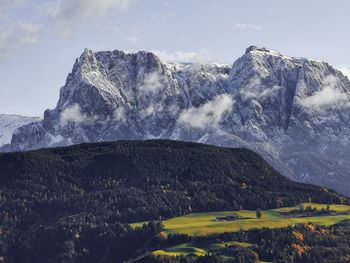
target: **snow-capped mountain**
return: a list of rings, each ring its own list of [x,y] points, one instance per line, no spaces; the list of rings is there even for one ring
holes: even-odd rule
[[[21,150],[73,144],[85,142],[108,141],[122,139],[139,139],[162,138],[200,142],[223,146],[246,147],[258,152],[283,174],[297,180],[327,186],[345,194],[350,195],[350,131],[350,81],[342,73],[326,63],[317,60],[287,57],[277,52],[260,47],[251,46],[247,49],[245,54],[231,65],[171,63],[162,62],[154,53],[142,51],[131,55],[120,51],[94,53],[87,48],[74,65],[72,71],[68,76],[65,85],[61,88],[59,101],[55,109],[45,111],[44,120],[21,127],[14,132],[11,144],[11,150]]]
[[[0,147],[11,142],[12,135],[14,130],[22,126],[33,122],[37,122],[41,120],[41,118],[37,117],[29,117],[17,115],[4,114],[0,114]]]

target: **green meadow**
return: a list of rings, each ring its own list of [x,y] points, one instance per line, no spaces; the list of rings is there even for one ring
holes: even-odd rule
[[[243,230],[248,230],[256,228],[280,228],[294,225],[300,223],[312,223],[316,225],[323,225],[328,226],[339,222],[345,219],[350,219],[350,214],[338,215],[317,216],[313,217],[301,217],[295,218],[279,214],[282,212],[288,212],[292,210],[298,209],[297,205],[296,207],[288,207],[268,210],[264,210],[261,218],[259,220],[256,216],[256,212],[247,210],[237,211],[210,212],[204,213],[194,213],[162,221],[165,229],[164,232],[168,234],[173,233],[187,234],[193,236],[205,235],[213,233],[232,232]],[[248,219],[239,219],[235,221],[222,222],[214,220],[218,217],[223,217],[235,214]],[[350,211],[350,206],[344,205],[330,205],[330,209],[339,213]],[[306,208],[308,206],[315,207],[318,209],[326,208],[327,204],[306,203],[302,205]],[[134,227],[141,226],[144,222],[131,224]]]
[[[328,226],[339,222],[345,219],[350,219],[350,206],[344,205],[329,205],[330,210],[344,214],[307,217],[294,217],[281,214],[294,210],[298,210],[299,206],[265,210],[264,209],[262,217],[258,219],[255,211],[244,210],[240,211],[228,211],[218,212],[196,213],[190,214],[162,221],[165,234],[175,234],[173,233],[186,234],[192,236],[198,236],[207,235],[212,233],[233,232],[241,230],[247,230],[259,228],[280,228],[294,225],[300,223],[312,223],[316,225],[321,225]],[[228,242],[205,244],[200,244],[186,243],[160,250],[153,251],[152,254],[156,256],[185,256],[192,254],[199,256],[203,256],[209,252],[220,251],[228,246],[238,246],[248,248],[255,246],[255,244],[245,243],[234,241]],[[233,216],[231,215],[236,214],[243,218],[233,221],[216,221],[217,217]],[[326,209],[327,204],[307,203],[303,203],[304,208],[310,206],[319,210]],[[142,226],[145,222],[131,224],[132,228]],[[229,255],[223,255],[225,258],[230,259]]]
[[[186,256],[190,254],[194,254],[198,256],[203,256],[207,254],[210,250],[210,252],[219,251],[228,246],[238,246],[245,247],[249,248],[255,246],[254,244],[240,242],[234,241],[230,241],[232,242],[213,243],[209,244],[196,244],[186,243],[171,247],[168,248],[163,250],[157,250],[152,252],[153,255],[158,256]],[[230,258],[229,256],[225,256],[223,257]]]
[[[194,254],[198,256],[203,256],[206,254],[206,250],[201,248],[194,247],[188,243],[185,243],[180,245],[168,248],[164,250],[158,250],[153,252],[153,255],[175,256],[185,256],[189,254]]]

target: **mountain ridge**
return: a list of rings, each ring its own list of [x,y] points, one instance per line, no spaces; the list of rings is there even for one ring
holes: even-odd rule
[[[340,164],[341,169],[334,169],[334,158],[348,162],[350,154],[350,80],[327,63],[316,60],[283,56],[279,52],[252,46],[247,49],[245,54],[231,65],[174,63],[162,62],[154,53],[143,51],[130,54],[119,51],[93,52],[87,49],[76,61],[73,68],[60,92],[60,97],[55,109],[45,111],[43,121],[21,127],[14,133],[10,147],[12,151],[67,145],[87,142],[110,141],[124,139],[170,139],[200,142],[222,146],[249,148],[259,153],[280,172],[297,181],[310,182],[331,187],[349,195],[345,186],[350,186],[350,178],[344,167]],[[300,152],[311,155],[317,154],[326,159],[325,173],[319,181],[318,170],[312,161],[307,162],[298,157]],[[303,172],[293,164],[303,162]],[[336,173],[335,177],[328,177],[327,173]]]

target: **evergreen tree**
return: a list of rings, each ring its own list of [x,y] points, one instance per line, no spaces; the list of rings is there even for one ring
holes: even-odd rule
[[[256,215],[259,220],[262,216],[262,214],[263,214],[261,209],[259,207],[256,211]]]

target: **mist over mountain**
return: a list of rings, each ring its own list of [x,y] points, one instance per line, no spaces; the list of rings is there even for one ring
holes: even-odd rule
[[[110,141],[124,139],[171,139],[198,142],[222,146],[249,148],[260,154],[278,171],[294,180],[326,186],[349,196],[350,179],[349,172],[350,165],[350,80],[339,71],[327,63],[311,59],[287,57],[275,51],[253,46],[247,49],[245,54],[231,65],[211,63],[207,64],[171,63],[164,62],[151,52],[126,53],[119,51],[93,52],[87,49],[76,61],[73,68],[60,92],[60,97],[55,109],[45,111],[43,120],[20,127],[13,134],[11,145],[6,146],[9,151],[27,150],[45,147],[62,146],[86,142]]]

